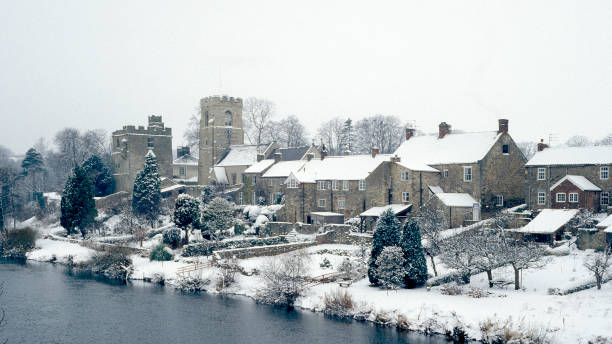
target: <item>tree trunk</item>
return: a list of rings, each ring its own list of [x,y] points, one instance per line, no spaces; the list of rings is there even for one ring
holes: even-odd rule
[[[602,277],[600,276],[596,276],[596,282],[598,291],[599,290],[601,289],[602,279]]]
[[[515,290],[519,290],[520,288],[520,278],[519,273],[520,269],[517,269],[517,268],[513,266],[514,270],[515,280]]]
[[[489,284],[489,288],[492,288],[493,287],[492,276],[492,271],[490,270],[485,271],[487,272],[487,276]]]
[[[435,262],[434,260],[434,256],[432,255],[428,256],[430,257],[431,262],[434,273],[434,276],[437,277],[438,275],[436,268]]]

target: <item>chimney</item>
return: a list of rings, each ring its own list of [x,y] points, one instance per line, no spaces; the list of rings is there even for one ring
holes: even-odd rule
[[[314,157],[315,156],[314,153],[310,152],[306,154],[306,157],[307,161],[311,161]]]
[[[406,141],[407,141],[414,136],[415,130],[414,128],[405,128],[405,137]]]
[[[257,162],[259,162],[263,160],[264,160],[265,156],[263,155],[265,154],[259,153],[257,155]]]
[[[498,122],[498,133],[508,133],[509,125],[509,120],[507,119],[499,119]]]
[[[372,158],[375,158],[378,153],[379,155],[379,148],[373,147],[371,151]]]
[[[395,155],[391,157],[390,161],[393,162],[399,163],[401,161],[400,157],[396,154]]]
[[[446,123],[447,122],[443,122],[439,124],[439,139],[443,138],[445,135],[450,134],[451,130],[451,125]]]
[[[544,149],[549,147],[548,145],[544,143],[544,139],[540,139],[542,140],[537,144],[537,151],[540,152],[544,150]]]
[[[190,147],[188,146],[178,146],[177,149],[177,158],[179,158],[183,156],[191,154],[190,153]]]
[[[274,159],[275,163],[280,162],[282,158],[282,154],[281,152],[278,152],[274,153]]]
[[[325,148],[325,144],[322,144],[321,147],[320,151],[321,159],[322,161],[327,156],[328,152],[326,146]]]

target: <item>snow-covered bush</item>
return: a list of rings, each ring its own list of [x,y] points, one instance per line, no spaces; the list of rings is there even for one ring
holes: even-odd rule
[[[303,284],[306,279],[307,267],[306,263],[308,256],[302,251],[290,253],[287,258],[281,259],[277,257],[272,259],[266,264],[262,270],[262,275],[266,285],[256,294],[256,301],[285,307],[289,309],[293,308],[294,303],[303,291]]]
[[[7,258],[14,259],[25,259],[25,254],[34,248],[37,234],[34,230],[28,227],[17,229],[8,231],[5,237],[0,236],[0,255]]]
[[[524,321],[514,322],[510,316],[507,320],[502,321],[495,319],[488,319],[480,323],[481,341],[484,344],[528,343],[537,344],[546,344],[553,343],[550,334],[550,330],[546,328],[535,328],[531,325],[527,324]]]
[[[441,289],[441,294],[446,295],[462,295],[463,293],[463,288],[453,281],[452,283],[447,283],[442,285],[440,291]]]
[[[325,293],[323,301],[324,303],[324,308],[323,310],[324,314],[333,316],[342,317],[351,317],[354,311],[355,303],[351,295],[345,290],[336,289],[336,290],[329,293]]]
[[[245,248],[258,246],[282,244],[287,242],[285,237],[269,237],[267,238],[258,238],[245,240],[223,241],[218,242],[212,241],[205,241],[198,243],[187,245],[183,248],[182,256],[186,257],[197,256],[208,256],[215,250],[230,248]]]
[[[385,289],[398,289],[402,287],[404,283],[404,276],[405,274],[403,253],[401,248],[397,246],[389,246],[384,248],[380,255],[376,260],[376,277],[380,286]]]
[[[159,244],[154,247],[151,252],[150,256],[150,260],[155,261],[168,261],[173,259],[173,255],[163,244]]]
[[[332,267],[331,263],[328,258],[325,257],[319,265],[321,266],[319,267],[326,269],[326,268],[330,268]]]
[[[344,221],[344,224],[352,226],[350,230],[353,232],[358,232],[360,231],[361,221],[360,217],[357,216],[357,217],[350,218]]]
[[[124,282],[128,278],[132,271],[132,262],[127,251],[119,248],[114,248],[108,251],[99,252],[94,255],[91,260],[85,263],[82,267],[85,269],[103,276],[110,279],[123,280]]]
[[[235,281],[235,274],[242,271],[242,267],[237,264],[232,259],[228,261],[223,261],[218,264],[219,268],[219,277],[217,280],[216,290],[220,291],[232,285]]]
[[[186,292],[193,292],[204,291],[207,285],[210,284],[210,280],[204,279],[199,276],[183,275],[179,275],[175,282],[175,287],[180,290]]]
[[[177,248],[179,245],[181,241],[181,230],[175,227],[173,227],[166,229],[163,233],[163,242],[169,245],[173,248]]]

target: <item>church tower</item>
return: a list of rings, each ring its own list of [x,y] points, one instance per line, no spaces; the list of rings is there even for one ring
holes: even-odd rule
[[[200,100],[201,117],[200,124],[199,162],[198,175],[198,180],[200,185],[206,185],[210,183],[211,169],[224,155],[231,145],[237,145],[244,144],[244,137],[242,115],[243,103],[241,98],[237,98],[225,96],[213,96],[204,98]]]

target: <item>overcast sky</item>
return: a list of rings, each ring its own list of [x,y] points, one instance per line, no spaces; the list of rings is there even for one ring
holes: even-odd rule
[[[436,131],[439,121],[447,121],[458,129],[472,131],[496,129],[498,117],[510,118],[510,131],[517,141],[535,140],[555,133],[561,142],[574,133],[598,138],[612,131],[612,1],[492,1],[366,1],[239,1],[56,1],[0,0],[0,143],[21,154],[40,136],[50,139],[62,127],[117,129],[126,124],[144,125],[148,114],[162,114],[166,125],[174,129],[174,146],[183,143],[182,133],[200,98],[220,93],[243,97],[265,97],[276,103],[279,116],[293,114],[303,120],[312,135],[320,122],[335,116],[359,118],[378,113],[398,115],[404,122],[414,120],[422,131]]]

